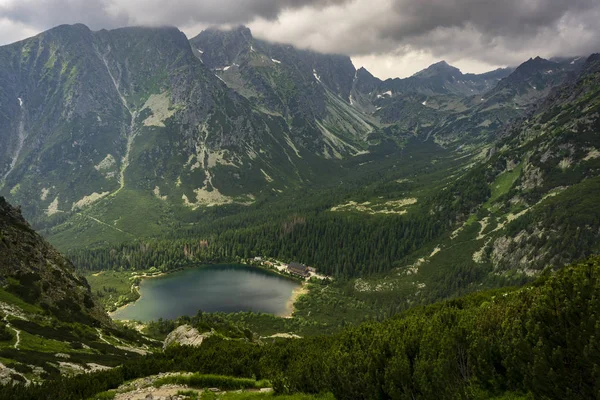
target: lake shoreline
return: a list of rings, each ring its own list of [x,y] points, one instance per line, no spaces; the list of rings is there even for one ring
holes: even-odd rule
[[[132,285],[131,292],[136,291],[138,295],[136,299],[123,304],[111,311],[107,312],[110,318],[115,321],[127,321],[127,320],[116,318],[115,315],[124,309],[137,303],[142,299],[141,286],[144,280],[155,278],[163,278],[174,274],[178,272],[197,269],[227,267],[232,268],[240,267],[252,269],[260,271],[268,275],[275,276],[299,284],[292,292],[285,305],[285,310],[281,312],[271,314],[276,317],[283,318],[292,318],[295,309],[294,304],[301,295],[308,293],[308,290],[305,281],[281,272],[275,268],[270,268],[246,262],[247,260],[239,261],[234,264],[220,264],[216,263],[204,264],[193,266],[187,266],[164,272],[152,274],[142,273],[139,275],[134,275],[130,278],[139,279],[139,281],[136,285]],[[101,270],[99,273],[105,272]]]
[[[113,319],[112,315],[118,312],[128,306],[134,304],[142,298],[142,296],[140,288],[141,284],[144,279],[149,279],[163,277],[170,274],[183,270],[185,268],[180,268],[167,272],[162,272],[157,274],[147,275],[146,274],[142,275],[134,275],[130,278],[139,278],[140,280],[139,284],[133,284],[130,292],[137,291],[137,296],[136,298],[121,305],[112,311],[107,311],[107,313],[111,319]],[[93,276],[97,276],[105,271],[101,271],[98,273]]]
[[[107,311],[107,313],[111,319],[115,320],[112,315],[123,309],[128,306],[134,304],[142,298],[140,287],[143,280],[148,279],[159,278],[163,277],[179,272],[191,269],[198,268],[214,266],[223,265],[225,264],[203,264],[198,266],[190,266],[182,267],[171,270],[150,275],[146,275],[146,272],[142,275],[132,275],[131,278],[140,278],[140,283],[132,286],[131,293],[134,289],[138,292],[138,296],[135,300],[128,301],[115,309],[111,311]],[[92,276],[98,276],[106,271],[101,271],[99,272]]]
[[[138,296],[135,300],[134,300],[127,302],[124,304],[118,307],[114,310],[109,312],[107,312],[109,317],[113,320],[114,320],[113,315],[114,314],[120,311],[131,304],[133,304],[142,298],[141,292],[139,288],[139,286],[134,286],[132,289],[132,293],[134,287],[137,292]]]
[[[288,273],[285,273],[278,269],[274,267],[268,267],[263,265],[243,260],[239,262],[241,266],[242,265],[251,267],[259,269],[277,276],[285,278],[289,280],[303,284],[306,280],[302,278],[292,275]]]
[[[292,294],[290,298],[286,304],[286,310],[285,314],[281,315],[276,315],[279,317],[288,319],[293,318],[293,314],[295,311],[295,304],[302,295],[308,294],[309,290],[307,285],[305,283],[301,283],[299,287],[293,290]]]

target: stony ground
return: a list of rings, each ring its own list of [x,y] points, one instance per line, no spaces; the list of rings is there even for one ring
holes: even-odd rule
[[[117,400],[159,400],[180,400],[187,399],[188,396],[177,394],[183,391],[187,392],[191,390],[200,394],[200,391],[187,388],[188,387],[177,385],[166,385],[159,388],[154,388],[153,386],[135,389],[127,392],[117,394],[114,399]]]
[[[138,379],[120,386],[116,391],[115,400],[185,400],[190,398],[189,395],[177,394],[183,392],[192,393],[197,393],[200,399],[203,393],[207,391],[219,394],[227,393],[217,388],[191,388],[187,386],[171,384],[163,385],[157,388],[153,386],[154,382],[161,378],[178,375],[187,375],[191,373],[162,373],[160,374]],[[252,389],[247,391],[258,392],[272,392],[271,388],[259,389],[261,390]],[[239,393],[243,391],[239,390],[231,392]]]

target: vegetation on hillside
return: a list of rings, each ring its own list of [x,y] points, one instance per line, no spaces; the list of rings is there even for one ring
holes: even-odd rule
[[[86,398],[118,386],[127,380],[167,371],[189,371],[201,374],[216,374],[244,378],[270,379],[277,393],[315,393],[332,392],[336,399],[421,398],[457,398],[486,399],[510,393],[532,396],[536,398],[595,399],[600,393],[600,352],[596,339],[600,322],[600,256],[553,272],[549,271],[533,283],[523,287],[479,293],[425,307],[413,309],[383,323],[368,323],[333,336],[279,341],[264,346],[247,341],[210,338],[198,348],[174,346],[161,353],[143,358],[108,371],[60,379],[37,386],[8,386],[0,389],[0,397],[14,400],[46,398],[64,400]]]

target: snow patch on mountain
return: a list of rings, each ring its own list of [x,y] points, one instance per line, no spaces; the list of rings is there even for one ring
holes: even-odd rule
[[[313,69],[313,74],[315,78],[317,81],[321,82],[321,80],[319,75],[317,75],[317,73],[315,69]]]

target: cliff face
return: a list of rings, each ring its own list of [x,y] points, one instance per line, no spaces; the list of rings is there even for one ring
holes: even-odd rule
[[[63,322],[79,322],[95,326],[110,326],[110,320],[101,307],[94,301],[87,283],[84,278],[79,278],[75,275],[73,265],[31,228],[22,216],[19,209],[11,206],[4,198],[0,196],[0,281],[4,290],[15,295],[27,303],[39,306],[54,315]]]

